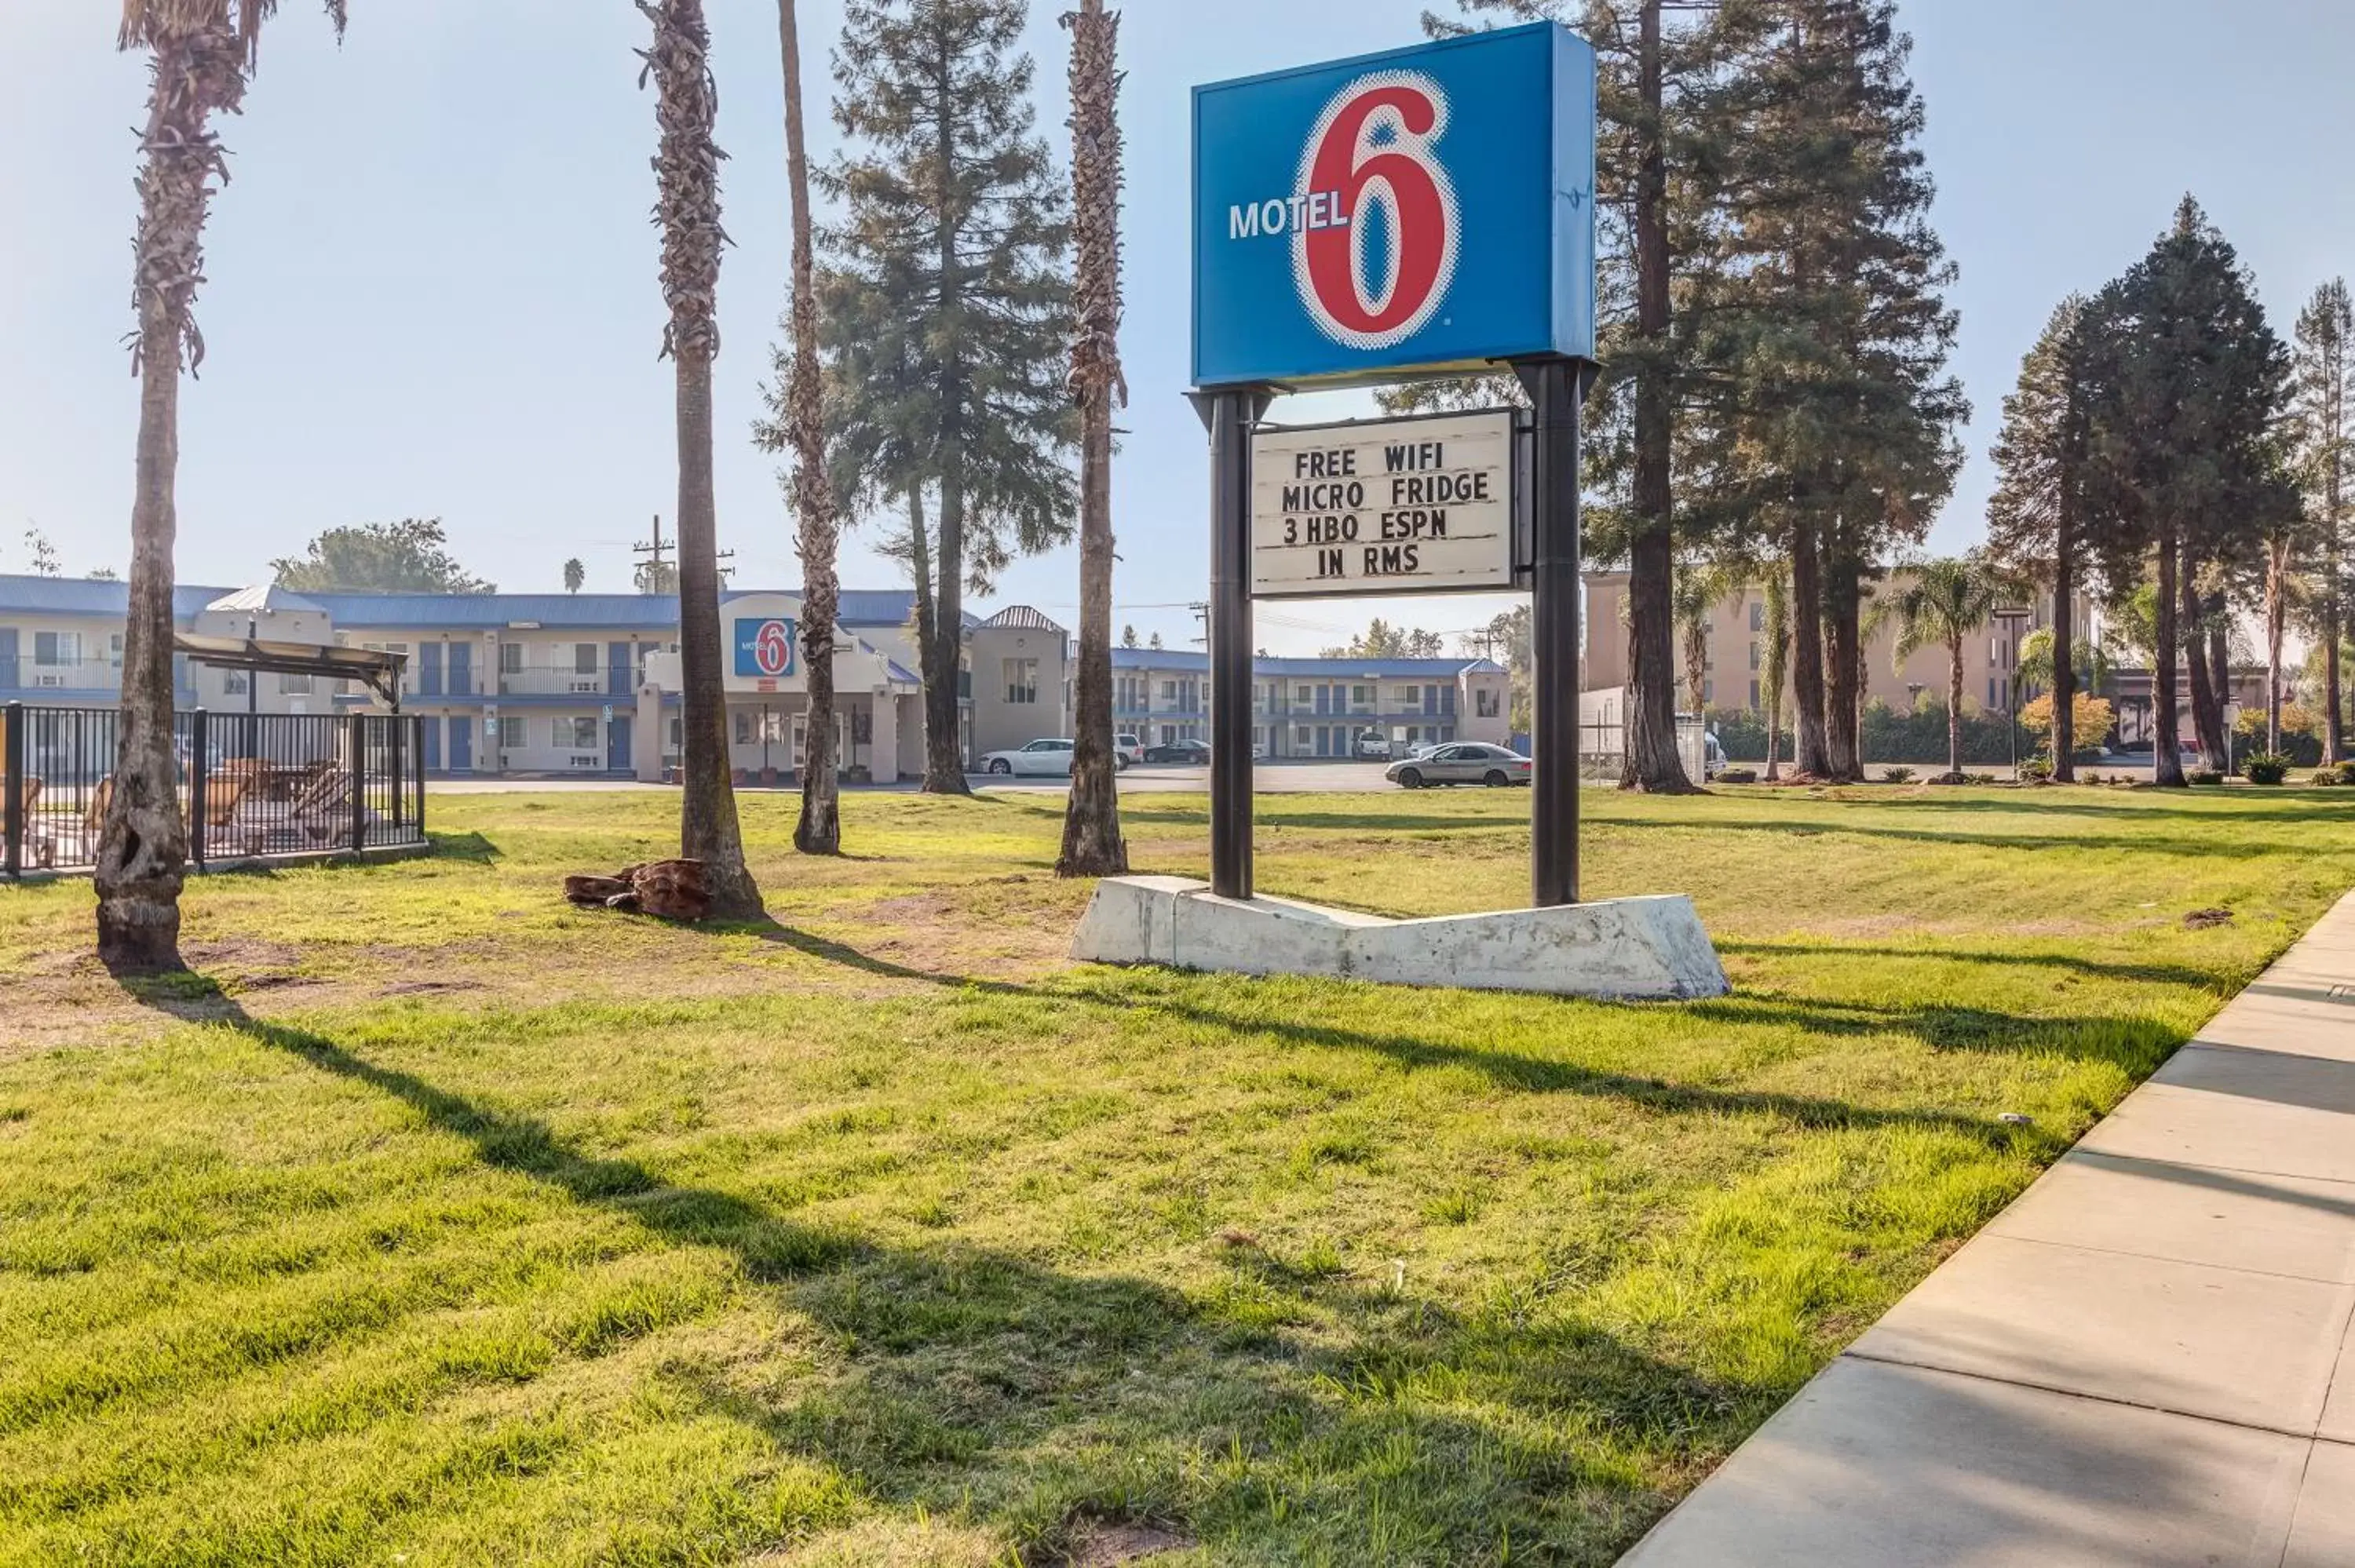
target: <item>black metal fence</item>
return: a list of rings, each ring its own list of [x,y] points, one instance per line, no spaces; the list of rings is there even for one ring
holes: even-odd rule
[[[174,715],[180,804],[188,826],[192,869],[282,855],[422,845],[424,839],[424,775],[419,716],[373,714],[254,715],[193,710]],[[7,705],[0,708],[0,876],[91,868],[112,784],[120,715],[118,709]]]

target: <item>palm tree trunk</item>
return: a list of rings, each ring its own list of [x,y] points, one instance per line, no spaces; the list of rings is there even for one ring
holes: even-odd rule
[[[1813,523],[1803,516],[1794,525],[1792,545],[1793,685],[1796,716],[1795,767],[1801,777],[1828,778],[1831,773],[1827,747],[1822,625],[1823,596],[1817,534]]]
[[[1824,702],[1828,776],[1844,782],[1861,782],[1860,710],[1863,686],[1861,647],[1861,583],[1859,565],[1844,548],[1831,555],[1825,564],[1825,662],[1827,669]]]
[[[1627,593],[1628,663],[1621,789],[1680,794],[1693,789],[1679,756],[1675,718],[1673,601],[1672,465],[1675,397],[1662,359],[1672,323],[1671,261],[1667,219],[1668,164],[1662,122],[1664,86],[1661,0],[1643,0],[1640,16],[1639,90],[1644,106],[1635,189],[1634,234],[1638,335],[1648,351],[1636,370],[1632,493],[1634,521]]]
[[[1765,590],[1766,680],[1767,758],[1766,780],[1779,780],[1779,739],[1784,714],[1784,692],[1788,674],[1790,595],[1785,567],[1778,561],[1770,563]]]
[[[1955,635],[1947,640],[1950,662],[1947,710],[1949,738],[1949,782],[1960,783],[1964,778],[1961,712],[1964,691],[1964,649],[1962,637]]]
[[[2188,683],[2196,737],[2200,746],[2202,769],[2222,773],[2228,767],[2223,736],[2222,706],[2224,693],[2218,688],[2206,647],[2208,638],[2200,630],[2205,609],[2197,584],[2197,563],[2188,544],[2183,547],[2179,585],[2181,600]]]
[[[221,151],[208,126],[214,112],[234,112],[243,98],[249,56],[233,27],[224,24],[156,36],[140,190],[142,211],[135,249],[135,301],[139,323],[134,368],[141,380],[127,614],[114,779],[95,857],[97,947],[101,962],[118,974],[184,969],[177,944],[188,832],[176,789],[172,664],[178,389],[184,344],[192,368],[201,362],[203,344],[190,314],[202,268],[201,241],[214,176],[227,177]]]
[[[2052,630],[2053,673],[2052,678],[2052,779],[2059,783],[2073,783],[2075,672],[2073,666],[2073,628],[2074,542],[2072,530],[2065,518],[2060,526],[2056,542]]]
[[[1118,351],[1121,292],[1118,228],[1121,197],[1121,134],[1117,113],[1117,17],[1105,12],[1103,0],[1082,0],[1081,10],[1066,18],[1072,31],[1071,73],[1077,319],[1070,380],[1082,419],[1081,495],[1081,600],[1072,782],[1057,871],[1060,875],[1119,875],[1129,869],[1120,822],[1114,756],[1111,647],[1114,542],[1111,514],[1112,421],[1115,397],[1124,395]]]
[[[796,849],[810,855],[840,853],[839,784],[833,655],[839,595],[837,570],[838,530],[826,462],[810,197],[794,0],[778,0],[792,227],[792,305],[793,367],[785,391],[785,423],[794,459],[791,481],[804,588],[800,630],[806,663],[807,705],[801,812],[794,837]]]
[[[943,348],[937,386],[940,418],[936,449],[941,489],[936,612],[932,643],[926,651],[926,765],[923,792],[970,795],[964,767],[959,684],[964,656],[963,613],[965,482],[963,443],[964,373],[956,344],[961,302],[958,238],[954,218],[954,106],[944,100],[932,105],[936,126],[935,202]],[[943,7],[935,17],[944,26],[951,14]],[[947,40],[934,40],[944,56],[949,47]]]
[[[2266,747],[2269,752],[2279,754],[2282,746],[2281,728],[2283,649],[2286,632],[2288,577],[2291,561],[2288,542],[2275,541],[2269,551],[2265,606],[2268,664],[2266,692]]]
[[[722,243],[717,171],[722,154],[712,139],[717,108],[703,0],[646,0],[655,35],[645,68],[656,83],[659,124],[657,220],[663,231],[661,272],[670,314],[663,349],[675,362],[683,728],[682,855],[702,863],[713,917],[751,921],[764,915],[758,888],[745,863],[730,773],[719,618],[712,441],[711,366],[717,351],[716,290]]]
[[[2180,646],[2178,631],[2177,564],[2175,538],[2170,530],[2162,534],[2158,543],[2152,660],[2154,751],[2154,782],[2159,786],[2180,787],[2186,782],[2180,762],[2179,717],[2176,680]]]

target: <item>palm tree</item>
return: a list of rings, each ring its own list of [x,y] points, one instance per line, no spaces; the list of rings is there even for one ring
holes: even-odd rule
[[[116,771],[95,857],[98,948],[101,959],[116,973],[182,969],[176,939],[188,834],[178,800],[174,737],[173,617],[178,391],[182,365],[194,375],[205,354],[191,312],[203,270],[202,235],[216,182],[228,182],[226,157],[211,122],[240,109],[255,67],[261,29],[275,9],[275,0],[124,0],[117,46],[149,53],[151,85],[139,179],[141,214],[134,246],[134,305],[137,315],[132,368],[142,383]],[[346,0],[326,0],[326,11],[340,37],[346,22]]]
[[[811,211],[794,0],[779,0],[789,185],[792,211],[792,364],[784,384],[783,426],[794,457],[788,483],[798,526],[797,546],[805,575],[800,632],[805,649],[808,698],[802,810],[794,838],[797,850],[813,855],[841,853],[833,653],[839,598],[837,569],[838,525],[826,462]]]
[[[585,583],[585,565],[579,557],[566,559],[562,568],[562,578],[564,588],[568,594],[579,594]]]
[[[1111,644],[1114,546],[1110,485],[1113,408],[1126,397],[1116,343],[1122,308],[1118,228],[1121,190],[1121,134],[1116,112],[1118,16],[1107,13],[1103,0],[1082,0],[1081,10],[1063,18],[1072,33],[1071,81],[1076,269],[1074,334],[1069,384],[1082,413],[1081,595],[1073,772],[1058,872],[1060,875],[1118,875],[1128,869],[1119,815],[1114,736]]]
[[[763,914],[758,887],[746,866],[730,777],[721,661],[711,415],[711,368],[718,346],[714,298],[723,243],[717,174],[723,154],[713,140],[718,95],[709,59],[709,37],[702,0],[636,0],[654,28],[640,79],[656,83],[658,128],[656,222],[662,230],[661,281],[670,313],[661,352],[675,362],[678,484],[677,528],[683,705],[682,854],[701,863],[714,917],[753,920]]]
[[[1920,567],[1913,581],[1899,595],[1894,604],[1900,628],[1893,655],[1900,668],[1913,653],[1936,643],[1945,646],[1949,657],[1947,711],[1949,736],[1949,782],[1959,782],[1962,776],[1961,708],[1964,686],[1964,644],[1970,635],[1987,621],[2001,593],[1998,577],[1976,556],[1933,560]]]
[[[1752,575],[1747,564],[1737,560],[1692,558],[1679,565],[1673,581],[1671,602],[1672,618],[1681,639],[1688,711],[1701,716],[1705,706],[1710,612],[1718,603],[1745,584]]]

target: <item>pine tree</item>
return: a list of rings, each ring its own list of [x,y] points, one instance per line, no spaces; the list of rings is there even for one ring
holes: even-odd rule
[[[1674,793],[1692,789],[1677,746],[1674,565],[1678,544],[1701,548],[1708,514],[1677,504],[1675,473],[1680,426],[1689,421],[1695,335],[1680,324],[1678,303],[1695,270],[1709,264],[1714,187],[1728,127],[1713,108],[1728,55],[1750,29],[1753,8],[1702,0],[1457,0],[1465,16],[1483,21],[1572,20],[1598,52],[1599,378],[1590,400],[1589,482],[1602,493],[1587,525],[1593,555],[1626,560],[1627,697],[1622,789]],[[1509,397],[1509,378],[1485,378],[1469,388],[1440,384],[1438,393],[1418,389],[1384,401],[1397,407],[1494,403]],[[1425,16],[1427,31],[1463,32],[1464,25]]]
[[[2094,535],[2115,599],[2132,592],[2150,562],[2157,577],[2152,641],[2158,783],[2180,785],[2177,661],[2188,653],[2188,685],[2205,768],[2227,766],[2222,708],[2229,689],[2215,569],[2254,557],[2265,521],[2284,504],[2274,429],[2287,401],[2288,355],[2270,327],[2232,249],[2187,195],[2171,226],[2144,260],[2097,294],[2084,323],[2093,398]]]
[[[2304,493],[2314,556],[2313,625],[2322,650],[2324,703],[2323,762],[2335,765],[2344,755],[2342,675],[2339,655],[2344,620],[2346,523],[2350,494],[2355,494],[2355,431],[2348,399],[2350,355],[2355,355],[2355,305],[2343,278],[2318,286],[2296,321],[2294,396],[2296,475]]]
[[[1991,557],[2002,569],[2048,587],[2052,594],[2053,778],[2061,783],[2073,781],[2073,727],[2076,652],[2073,615],[2085,539],[2088,499],[2093,482],[2090,389],[2083,323],[2089,302],[2073,294],[2061,303],[2023,361],[2018,387],[2004,401],[2004,425],[1993,452],[2000,479],[1987,508],[1988,547]]]
[[[825,291],[832,390],[840,396],[839,426],[856,436],[840,462],[867,467],[868,489],[906,501],[911,517],[903,544],[917,585],[926,705],[926,790],[964,793],[958,693],[965,588],[987,581],[1012,559],[1069,539],[1076,489],[1063,460],[1077,432],[1063,375],[1071,313],[1065,203],[1045,145],[1033,132],[1031,59],[1014,53],[1026,16],[1023,0],[850,0],[833,65],[839,90],[834,112],[849,145],[821,179],[844,217],[825,238],[832,271]],[[937,488],[936,523],[924,517],[926,486]]]
[[[1699,422],[1718,444],[1695,466],[1707,476],[1710,504],[1748,519],[1791,564],[1798,770],[1819,777],[1858,779],[1864,608],[1868,581],[1895,547],[1920,539],[1950,491],[1961,459],[1952,431],[1969,413],[1958,382],[1945,368],[1957,322],[1942,295],[1955,274],[1926,217],[1934,189],[1918,144],[1924,110],[1905,72],[1912,42],[1895,27],[1893,0],[1782,0],[1755,9],[1768,25],[1747,45],[1720,104],[1731,134],[1720,253],[1697,281],[1717,412]]]

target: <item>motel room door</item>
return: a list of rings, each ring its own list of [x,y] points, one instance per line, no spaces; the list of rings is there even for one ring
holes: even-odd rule
[[[471,773],[471,747],[474,719],[468,715],[450,715],[448,722],[448,763],[451,773]]]
[[[609,771],[619,773],[629,772],[632,768],[633,716],[617,714],[607,722],[607,767]]]

